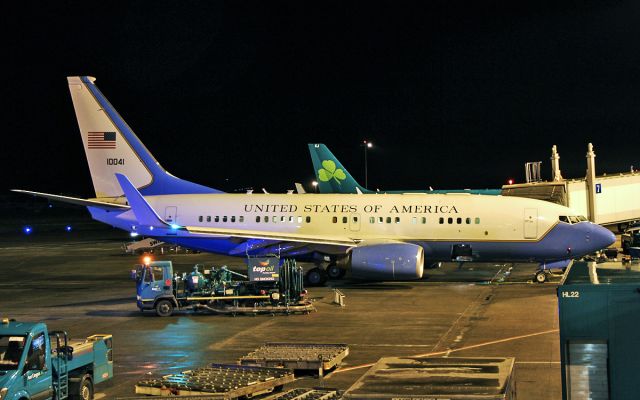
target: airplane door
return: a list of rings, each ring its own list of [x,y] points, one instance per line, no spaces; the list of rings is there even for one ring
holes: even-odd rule
[[[169,223],[177,222],[177,207],[175,206],[167,206],[165,210],[165,221]]]
[[[354,213],[350,215],[350,223],[349,223],[351,232],[352,231],[359,231],[360,229],[361,219],[359,214]]]
[[[538,210],[534,208],[526,208],[524,211],[524,239],[533,239],[537,238],[538,228]]]

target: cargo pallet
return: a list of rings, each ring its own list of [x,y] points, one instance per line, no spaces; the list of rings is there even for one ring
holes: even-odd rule
[[[324,344],[302,343],[285,343],[271,342],[264,345],[245,356],[240,359],[240,364],[242,365],[285,368],[297,371],[317,371],[319,377],[321,377],[327,372],[338,366],[349,353],[349,347],[345,344]]]
[[[515,358],[488,357],[482,358],[460,358],[456,357],[438,358],[389,357],[380,359],[343,394],[344,400],[424,400],[429,399],[466,400],[516,400],[514,367]]]
[[[299,388],[260,397],[260,400],[339,400],[343,392],[335,389],[320,389],[316,388],[312,389],[304,388]],[[151,398],[148,396],[136,396],[132,397],[119,397],[115,400],[175,400],[177,396],[155,396]],[[180,396],[180,400],[223,400],[226,398],[222,395],[207,395],[199,396]]]
[[[162,396],[156,396],[142,395],[144,396],[120,397],[116,397],[115,400],[176,400],[176,395]],[[226,398],[221,395],[200,395],[188,396],[180,396],[180,400],[223,400]]]
[[[241,397],[251,397],[279,390],[286,384],[294,381],[295,379],[292,371],[279,368],[272,368],[232,365],[225,364],[212,364],[208,367],[195,369],[176,374],[167,375],[157,379],[150,379],[139,381],[135,387],[136,394],[140,394],[156,396],[191,396],[198,398],[197,396],[206,396],[210,398],[229,400]]]
[[[296,388],[298,389],[292,389],[284,392],[273,394],[262,398],[259,400],[337,400],[341,398],[343,392],[333,389],[318,389]]]

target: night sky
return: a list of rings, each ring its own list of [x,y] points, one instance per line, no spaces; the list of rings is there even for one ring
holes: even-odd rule
[[[277,192],[292,188],[296,180],[308,186],[314,176],[306,143],[325,142],[362,184],[364,180],[363,138],[375,142],[368,154],[369,186],[374,189],[467,188],[500,187],[508,178],[523,181],[525,161],[543,161],[543,177],[550,177],[550,146],[558,144],[564,177],[584,177],[586,144],[594,142],[598,173],[628,171],[631,164],[640,167],[640,1],[565,2],[514,1],[449,1],[424,3],[320,2],[159,1],[137,2],[15,2],[3,4],[3,143],[0,155],[4,165],[3,189],[17,188],[88,197],[94,194],[66,81],[68,75],[95,75],[96,83],[165,169],[177,176],[226,191],[249,187]]]

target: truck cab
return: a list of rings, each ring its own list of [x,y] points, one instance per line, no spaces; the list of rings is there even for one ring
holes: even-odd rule
[[[50,332],[45,324],[20,322],[3,318],[0,328],[0,400],[27,400],[48,399],[63,400],[69,398],[88,400],[93,398],[93,384],[101,382],[113,376],[113,370],[111,350],[111,335],[96,335],[69,344],[67,333],[60,331]]]
[[[135,274],[137,298],[137,305],[140,311],[157,309],[158,303],[160,306],[160,314],[165,313],[171,314],[173,308],[178,306],[174,293],[173,286],[173,270],[171,261],[155,261],[150,263],[136,266]]]

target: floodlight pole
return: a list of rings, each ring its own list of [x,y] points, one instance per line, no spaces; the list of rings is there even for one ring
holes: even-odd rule
[[[369,189],[368,188],[368,169],[367,158],[368,148],[372,148],[372,144],[370,141],[364,140],[362,146],[363,144],[364,150],[364,157],[365,177],[365,188]]]

